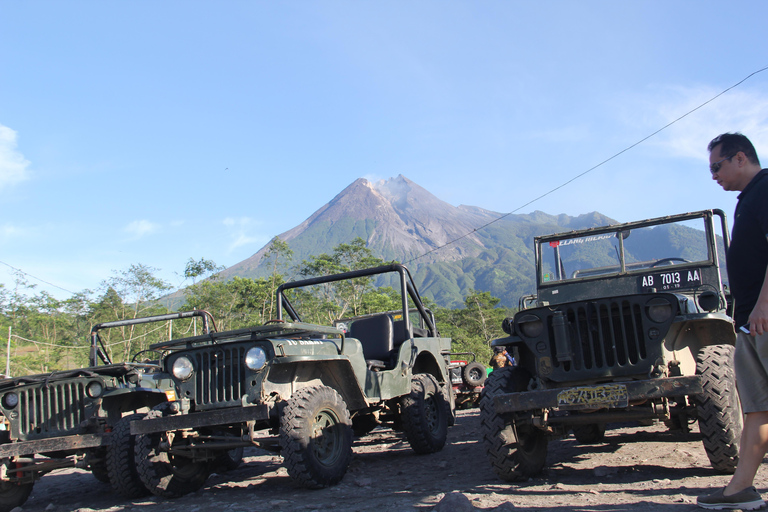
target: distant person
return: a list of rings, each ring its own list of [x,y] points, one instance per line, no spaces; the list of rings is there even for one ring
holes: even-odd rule
[[[731,243],[727,255],[727,266],[730,287],[735,306],[734,315],[737,336],[734,357],[734,366],[739,394],[745,418],[740,443],[739,460],[734,474],[726,487],[708,496],[698,497],[697,506],[708,509],[732,509],[753,510],[764,507],[765,502],[752,484],[768,448],[768,169],[761,169],[755,149],[747,137],[738,133],[726,133],[715,138],[708,145],[711,176],[725,191],[740,191],[733,222]],[[740,330],[741,325],[748,330],[748,334]]]
[[[493,370],[507,366],[514,366],[514,359],[509,355],[504,347],[494,347],[494,353],[489,363],[489,364]]]

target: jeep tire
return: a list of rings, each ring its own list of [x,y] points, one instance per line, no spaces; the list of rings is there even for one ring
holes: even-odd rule
[[[280,414],[279,440],[285,465],[290,476],[298,483],[309,488],[323,488],[340,482],[344,476],[352,457],[352,424],[347,406],[337,391],[332,388],[320,385],[300,389],[287,401]]]
[[[487,375],[485,366],[480,363],[475,361],[467,364],[462,370],[462,375],[465,382],[468,386],[475,387],[480,387],[484,385]]]
[[[732,364],[734,347],[730,345],[713,345],[704,347],[699,351],[696,361],[696,373],[702,377],[703,394],[692,397],[696,407],[699,427],[704,447],[714,469],[721,472],[732,474],[737,466],[742,424],[742,412],[735,382],[735,376]]]
[[[8,481],[0,481],[0,512],[9,512],[15,508],[21,506],[26,502],[32,491],[34,484],[33,482],[20,484]],[[7,466],[6,470],[10,471],[15,464],[6,459],[2,463]]]
[[[241,465],[243,461],[244,447],[239,447],[230,450],[224,451],[215,458],[211,464],[211,472],[218,473],[223,473],[235,470]]]
[[[100,482],[108,484],[110,483],[106,460],[106,448],[99,448],[91,452],[90,455],[96,459],[96,463],[89,463],[89,469],[96,480]]]
[[[143,419],[146,415],[142,413],[137,413],[126,416],[117,421],[112,430],[111,441],[106,450],[106,468],[108,476],[108,480],[114,491],[128,498],[137,498],[150,494],[140,478],[136,467],[135,456],[135,438],[130,432],[130,421]]]
[[[198,490],[203,486],[209,474],[209,462],[197,462],[185,457],[175,456],[160,449],[161,444],[173,447],[174,432],[162,432],[162,433],[144,434],[135,436],[135,459],[137,471],[142,482],[149,491],[157,496],[173,498],[182,496]],[[144,419],[152,419],[162,417],[164,412],[163,408],[152,409]]]
[[[523,369],[516,367],[503,367],[493,371],[487,379],[479,400],[480,412],[480,428],[481,438],[491,465],[498,476],[504,481],[517,481],[535,475],[542,470],[546,462],[548,439],[543,431],[529,424],[515,425],[511,416],[495,414],[494,397],[501,394],[525,391],[530,377]]]
[[[444,447],[451,418],[450,405],[443,390],[435,377],[429,374],[416,374],[411,381],[411,392],[400,399],[402,427],[411,448],[418,454],[428,454],[438,452]]]
[[[607,425],[595,423],[593,424],[589,424],[574,426],[572,429],[577,442],[584,445],[600,443],[605,438],[606,426]]]

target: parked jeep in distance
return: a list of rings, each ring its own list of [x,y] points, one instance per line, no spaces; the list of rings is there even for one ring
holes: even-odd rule
[[[110,483],[113,489],[128,497],[136,497],[148,494],[136,473],[133,454],[133,439],[129,431],[130,421],[141,417],[153,407],[168,400],[167,393],[174,393],[170,380],[158,372],[157,364],[130,362],[112,364],[99,335],[100,330],[185,318],[202,317],[205,332],[209,329],[207,313],[200,311],[193,311],[96,324],[91,330],[90,367],[0,380],[0,411],[5,419],[7,430],[0,431],[0,512],[6,512],[26,502],[37,479],[55,469],[74,467],[89,469],[98,480]]]
[[[492,346],[503,346],[514,356],[518,366],[492,371],[480,400],[482,441],[494,470],[502,478],[510,481],[531,477],[545,466],[548,440],[568,435],[571,429],[580,443],[597,443],[603,438],[608,422],[662,420],[671,428],[687,430],[697,420],[703,443],[714,469],[732,474],[737,461],[742,418],[732,366],[735,332],[728,310],[729,295],[722,281],[721,258],[729,243],[726,217],[721,210],[709,210],[655,219],[535,237],[537,296],[521,298],[521,310],[502,324],[507,337],[492,341]]]
[[[235,447],[254,446],[280,451],[289,475],[304,487],[319,488],[336,484],[343,478],[352,456],[353,430],[360,435],[383,423],[402,431],[416,453],[430,453],[443,449],[449,425],[453,424],[453,401],[447,369],[451,340],[439,337],[431,314],[425,309],[407,268],[395,264],[282,284],[277,291],[277,318],[266,325],[170,341],[152,347],[167,352],[160,365],[172,376],[178,400],[159,406],[143,419],[131,422],[131,432],[136,435],[136,462],[142,482],[156,495],[174,497],[198,490],[206,481],[210,462]],[[363,315],[335,328],[330,317],[326,326],[303,322],[298,307],[314,285],[324,290],[346,286],[386,275],[397,282],[401,306],[400,310]]]
[[[452,359],[449,368],[449,372],[457,409],[470,408],[475,407],[487,377],[487,372],[486,368],[483,364],[476,361],[476,356],[473,352],[451,353]],[[469,355],[468,360],[455,358]]]

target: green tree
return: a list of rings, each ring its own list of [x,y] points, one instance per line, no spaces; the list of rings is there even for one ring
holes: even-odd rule
[[[263,324],[271,318],[272,311],[269,296],[273,295],[272,290],[273,283],[282,285],[282,277],[253,279],[236,277],[228,281],[212,280],[202,281],[187,288],[185,296],[185,303],[181,309],[198,309],[208,311],[215,319],[219,330],[229,330]]]
[[[272,240],[268,249],[265,253],[264,258],[267,261],[272,261],[272,271],[270,276],[271,282],[271,287],[269,295],[268,293],[269,307],[266,317],[272,319],[275,309],[276,290],[284,281],[283,277],[279,271],[287,267],[293,256],[293,251],[286,242],[276,236]]]
[[[490,342],[494,339],[507,335],[501,330],[501,325],[504,318],[513,314],[506,308],[498,307],[500,299],[492,296],[489,292],[480,292],[472,289],[465,299],[463,308],[453,310],[441,308],[436,313],[439,330],[443,336],[452,338],[452,351],[457,352],[472,352],[476,354],[478,360],[484,364],[490,360],[491,355]]]
[[[158,303],[157,299],[171,288],[169,284],[155,275],[158,269],[142,264],[131,264],[127,270],[113,271],[114,275],[103,281],[101,287],[104,291],[99,301],[92,307],[91,320],[95,323],[129,319],[169,312],[166,308]],[[103,336],[110,338],[118,333],[123,336],[124,343],[122,353],[116,360],[128,361],[132,354],[145,350],[152,343],[162,339],[157,326],[152,324],[145,324],[113,329],[104,332]],[[151,337],[150,333],[158,333]]]
[[[215,274],[225,269],[225,267],[217,265],[214,261],[203,258],[197,261],[190,257],[185,267],[184,276],[187,279],[192,279],[194,285],[196,282],[197,278],[207,275]]]
[[[316,321],[323,317],[323,324],[345,316],[355,316],[363,314],[364,297],[373,291],[373,277],[362,277],[355,279],[320,285],[309,295],[294,294],[295,298],[303,302],[303,310],[313,311],[311,315]],[[324,253],[318,256],[311,256],[309,261],[305,260],[297,266],[297,273],[304,277],[313,277],[363,269],[381,265],[385,262],[381,258],[375,257],[362,238],[357,237],[350,244],[342,243],[336,246],[331,254]]]

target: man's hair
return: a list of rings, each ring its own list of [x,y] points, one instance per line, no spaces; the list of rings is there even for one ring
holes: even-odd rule
[[[755,148],[747,137],[742,134],[738,133],[725,133],[717,136],[708,144],[708,151],[711,153],[718,145],[722,144],[720,151],[721,156],[726,157],[726,155],[730,157],[734,156],[740,151],[744,153],[750,163],[760,166],[760,163]]]

